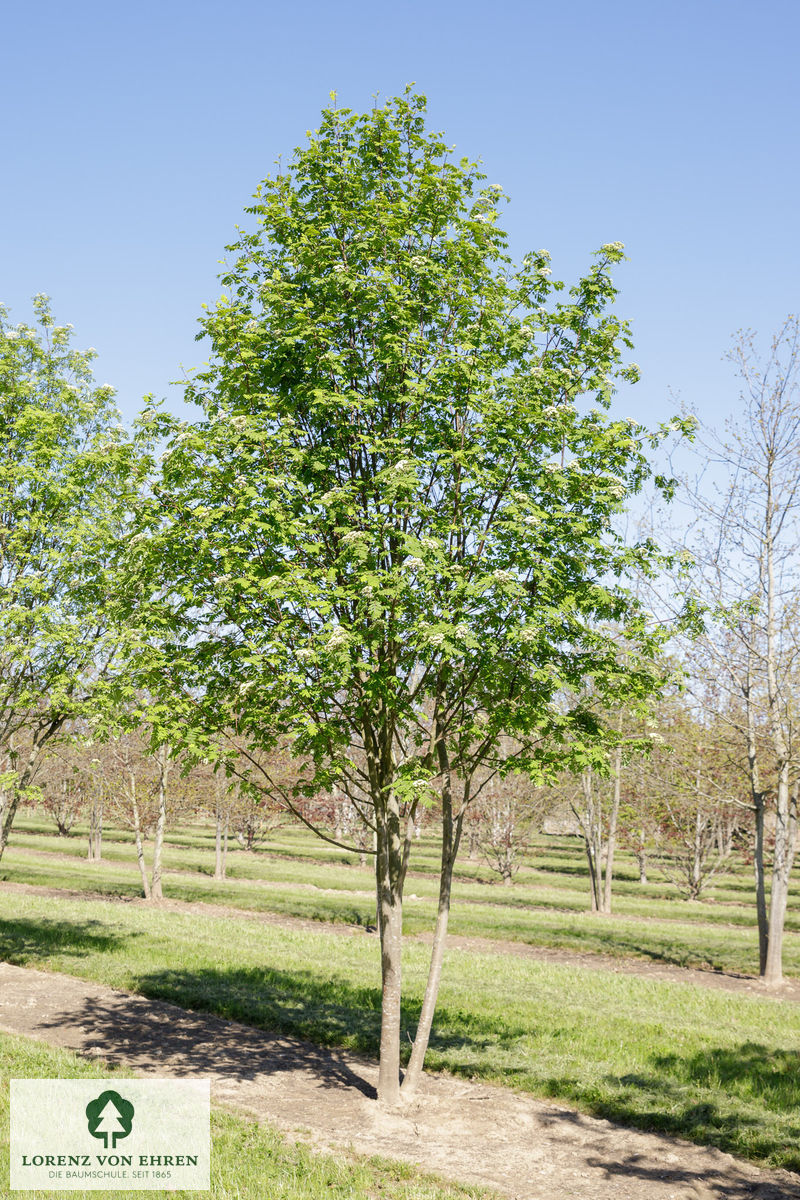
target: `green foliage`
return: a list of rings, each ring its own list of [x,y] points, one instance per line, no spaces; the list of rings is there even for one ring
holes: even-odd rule
[[[71,719],[92,717],[113,673],[125,635],[115,621],[115,553],[126,526],[143,470],[138,444],[125,434],[109,386],[95,386],[90,369],[94,351],[80,352],[70,348],[70,328],[55,325],[46,296],[33,300],[39,325],[9,324],[7,311],[0,306],[0,628],[0,762],[3,788],[29,793],[40,748]]]
[[[562,699],[592,681],[595,708],[607,693],[634,707],[656,686],[648,664],[658,645],[623,582],[631,569],[649,570],[657,554],[651,543],[628,548],[613,530],[614,518],[649,476],[646,432],[639,424],[607,415],[616,380],[635,378],[636,367],[623,365],[628,329],[613,313],[611,267],[623,257],[617,242],[602,247],[595,264],[563,300],[543,250],[512,267],[497,219],[501,193],[470,161],[451,162],[443,138],[424,129],[424,98],[410,91],[363,116],[333,107],[287,169],[262,183],[249,210],[256,228],[241,232],[222,280],[227,292],[201,322],[214,354],[188,391],[206,415],[194,426],[160,421],[170,436],[141,589],[155,596],[151,620],[167,637],[162,663],[172,703],[181,694],[182,741],[202,756],[215,732],[234,728],[259,745],[286,733],[315,768],[308,789],[331,782],[356,740],[380,746],[381,789],[396,789],[400,802],[424,801],[439,766],[431,751],[430,712],[462,774],[494,755],[501,732],[512,733],[526,749],[515,760],[540,776],[568,754],[597,759],[604,730],[579,703],[567,713]],[[613,621],[631,648],[623,665],[605,628]]]

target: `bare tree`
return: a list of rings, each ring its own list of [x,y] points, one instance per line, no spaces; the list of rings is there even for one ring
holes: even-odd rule
[[[722,435],[703,429],[699,443],[708,463],[703,479],[689,491],[697,519],[688,541],[696,559],[696,595],[709,614],[697,655],[704,657],[703,673],[716,679],[725,696],[723,706],[737,726],[747,756],[751,806],[755,820],[754,842],[760,973],[766,984],[777,985],[782,980],[782,945],[790,873],[794,856],[797,830],[798,736],[795,702],[800,646],[797,600],[800,577],[800,395],[797,388],[800,363],[800,328],[797,317],[789,317],[772,341],[765,359],[759,356],[751,333],[740,333],[729,356],[742,383],[741,410]],[[775,824],[769,899],[767,893],[766,817],[771,808]]]

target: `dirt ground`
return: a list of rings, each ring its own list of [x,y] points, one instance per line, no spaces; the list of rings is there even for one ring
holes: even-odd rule
[[[402,1109],[382,1113],[375,1104],[376,1064],[342,1051],[330,1050],[65,976],[0,964],[0,1029],[40,1039],[121,1066],[136,1075],[210,1076],[214,1100],[277,1126],[292,1137],[322,1149],[344,1149],[409,1161],[441,1176],[495,1190],[516,1200],[621,1200],[800,1200],[800,1177],[789,1172],[763,1170],[727,1154],[668,1137],[629,1130],[520,1093],[441,1075],[427,1077],[417,1099]],[[665,977],[686,979],[704,975],[714,986],[757,987],[754,981],[638,964],[562,952],[537,952],[538,957],[627,970],[638,968]],[[509,952],[508,945],[468,940],[464,944]]]

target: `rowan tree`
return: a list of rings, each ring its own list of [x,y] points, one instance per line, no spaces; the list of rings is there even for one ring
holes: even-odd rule
[[[438,913],[428,983],[403,1089],[416,1087],[429,1038],[444,951],[453,869],[476,771],[524,770],[537,780],[567,760],[591,764],[603,739],[602,722],[581,703],[563,704],[591,676],[596,695],[634,703],[654,685],[647,663],[657,643],[623,581],[629,568],[646,569],[656,553],[651,543],[628,546],[612,530],[614,516],[649,475],[645,429],[607,413],[617,378],[634,379],[637,368],[623,365],[628,329],[610,310],[615,294],[609,269],[622,258],[622,245],[610,242],[563,301],[543,250],[513,268],[497,218],[502,192],[465,159],[454,162],[441,136],[425,130],[425,99],[411,91],[361,116],[333,105],[285,170],[261,183],[222,279],[226,292],[201,321],[213,354],[188,390],[203,419],[164,430],[169,439],[137,591],[150,596],[151,621],[165,637],[158,673],[178,709],[183,741],[199,756],[223,752],[228,729],[265,751],[287,738],[304,771],[284,800],[302,814],[302,799],[339,786],[366,799],[374,832],[382,977],[379,1098],[397,1103],[400,1083],[402,898],[416,821],[426,804],[440,816],[442,851]],[[609,622],[624,630],[632,650],[623,667],[601,629]],[[251,780],[269,785],[268,770],[255,765]],[[518,746],[510,761],[501,750],[505,736]]]

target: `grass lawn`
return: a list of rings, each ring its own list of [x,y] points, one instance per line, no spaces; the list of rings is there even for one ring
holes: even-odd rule
[[[614,916],[602,919],[588,913],[588,886],[582,848],[577,838],[540,838],[532,848],[512,889],[489,881],[487,867],[462,859],[455,884],[451,928],[453,934],[636,957],[683,966],[697,966],[756,974],[757,942],[749,872],[743,867],[718,881],[702,903],[682,902],[663,880],[640,885],[630,856],[621,854],[615,887]],[[375,922],[371,867],[358,868],[357,859],[301,830],[286,827],[274,832],[263,850],[247,854],[234,843],[229,855],[229,879],[223,882],[213,880],[213,832],[205,825],[169,833],[165,853],[167,896],[190,902],[200,900],[248,910],[365,926]],[[42,821],[27,814],[14,832],[0,867],[0,879],[120,897],[140,896],[140,884],[130,833],[108,830],[102,864],[86,864],[83,835],[56,838]],[[431,930],[435,916],[437,846],[425,838],[415,846],[406,891],[404,929],[411,934]],[[787,975],[800,975],[800,906],[792,901],[787,914],[784,965]]]
[[[428,1065],[567,1101],[589,1112],[643,1128],[667,1132],[800,1171],[800,1005],[598,970],[539,963],[515,956],[451,951],[446,964]],[[376,1053],[380,1014],[378,946],[374,936],[347,937],[214,917],[92,901],[64,900],[0,892],[0,955],[10,962],[65,972],[316,1041]],[[426,946],[411,942],[404,951],[405,991],[403,1025],[412,1033],[418,1015],[427,965]]]
[[[374,1158],[366,1159],[312,1153],[302,1146],[288,1144],[277,1132],[227,1113],[212,1110],[211,1191],[86,1190],[62,1192],[18,1191],[12,1194],[21,1200],[60,1195],[78,1200],[140,1200],[144,1197],[176,1197],[185,1200],[307,1200],[441,1200],[466,1200],[486,1195],[485,1189],[472,1189],[444,1183],[419,1174],[415,1168]],[[0,1194],[9,1194],[9,1078],[85,1078],[114,1079],[114,1074],[67,1052],[50,1048],[31,1040],[0,1033]]]

